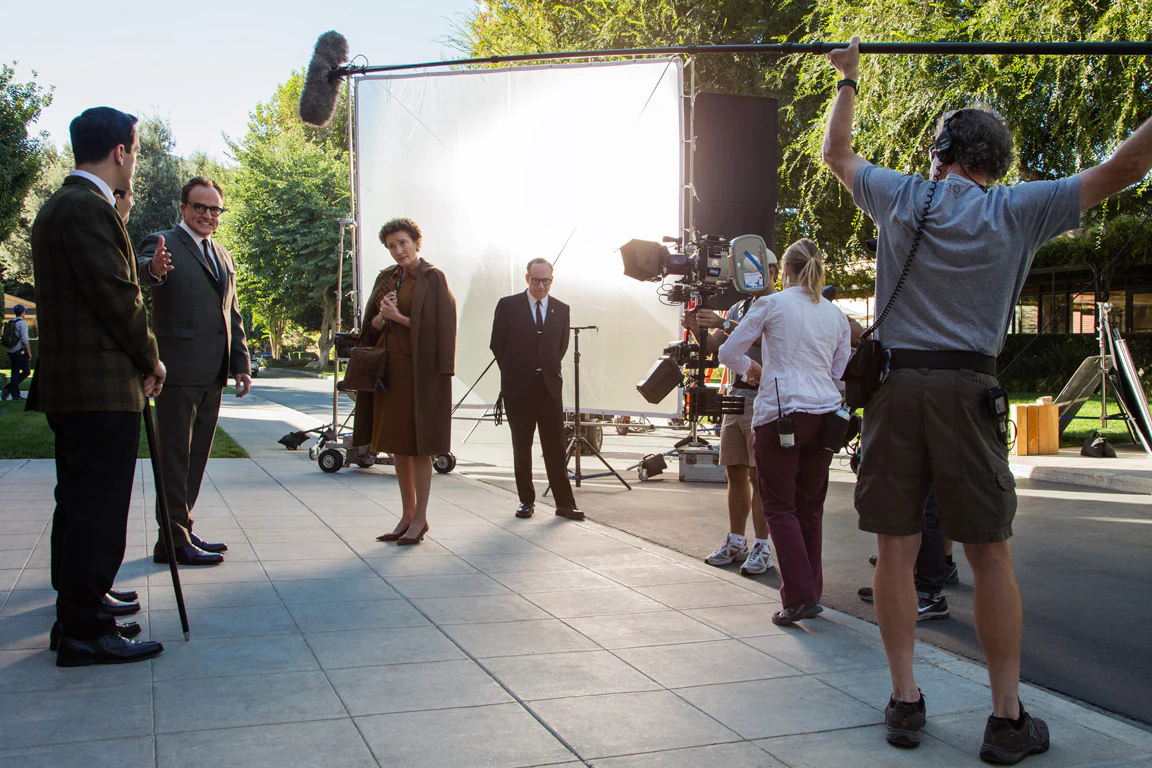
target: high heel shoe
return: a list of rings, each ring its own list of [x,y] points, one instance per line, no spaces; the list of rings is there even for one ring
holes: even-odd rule
[[[420,543],[429,529],[429,525],[426,523],[416,538],[403,536],[398,539],[396,543],[400,546],[414,545],[415,544]]]
[[[376,540],[382,542],[391,542],[396,541],[402,537],[403,533],[399,533],[389,532],[376,537]]]

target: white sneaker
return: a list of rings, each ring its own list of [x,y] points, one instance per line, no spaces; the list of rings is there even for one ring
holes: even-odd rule
[[[755,542],[748,556],[741,568],[740,573],[744,575],[757,575],[762,574],[773,567],[774,563],[770,549],[767,543]]]
[[[746,544],[739,544],[733,541],[729,538],[713,553],[704,560],[707,564],[715,566],[722,566],[727,565],[738,559],[745,558],[748,554],[748,549]]]

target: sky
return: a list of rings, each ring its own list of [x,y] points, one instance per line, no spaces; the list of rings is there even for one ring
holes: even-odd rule
[[[226,161],[225,134],[238,139],[245,134],[249,113],[295,70],[307,68],[317,36],[331,29],[346,35],[351,55],[363,54],[371,64],[413,63],[463,57],[446,39],[476,6],[476,0],[279,0],[271,3],[248,0],[167,3],[133,0],[99,3],[88,0],[49,0],[43,4],[24,0],[0,0],[0,61],[16,65],[17,82],[27,82],[36,70],[38,84],[55,86],[52,103],[32,129],[47,131],[59,146],[68,141],[68,123],[85,108],[108,105],[141,117],[157,114],[170,120],[178,154],[185,156],[199,150]]]

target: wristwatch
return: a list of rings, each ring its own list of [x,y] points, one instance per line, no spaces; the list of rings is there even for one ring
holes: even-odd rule
[[[732,321],[726,318],[721,327],[723,332],[729,335],[732,327]]]

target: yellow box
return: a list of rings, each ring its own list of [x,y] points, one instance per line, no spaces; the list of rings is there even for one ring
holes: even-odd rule
[[[1016,440],[1013,453],[1020,456],[1031,455],[1056,455],[1059,450],[1059,410],[1057,405],[1039,404],[1017,404],[1013,406],[1016,429]]]

